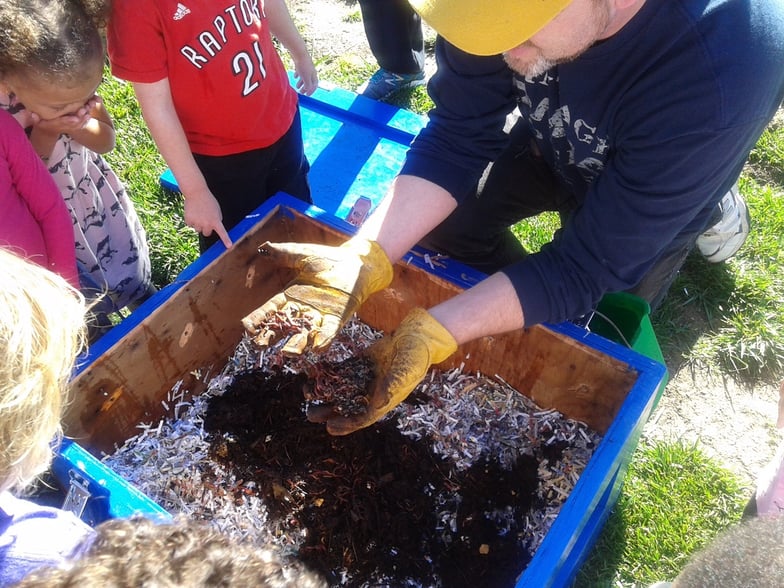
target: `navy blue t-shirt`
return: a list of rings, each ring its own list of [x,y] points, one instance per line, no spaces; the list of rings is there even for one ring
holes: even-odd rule
[[[482,57],[467,55],[439,38],[436,45],[438,68],[428,87],[435,104],[427,125],[413,143],[401,173],[425,178],[448,190],[459,202],[472,191],[485,166],[499,155],[509,140],[503,129],[506,117],[517,105],[534,141],[564,188],[573,194],[580,206],[554,241],[524,260],[503,270],[514,284],[528,325],[577,318],[592,309],[605,292],[631,289],[650,270],[664,250],[679,234],[696,233],[704,229],[716,204],[737,179],[749,153],[784,98],[784,4],[779,0],[648,0],[630,22],[615,35],[593,46],[573,61],[556,66],[540,76],[524,79],[510,71],[500,56]]]

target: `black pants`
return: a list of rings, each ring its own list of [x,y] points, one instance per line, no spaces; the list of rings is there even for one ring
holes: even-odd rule
[[[552,172],[542,159],[532,152],[527,139],[522,139],[513,129],[511,145],[490,167],[477,187],[476,197],[469,197],[446,219],[421,241],[422,245],[439,253],[445,254],[485,273],[490,274],[522,259],[528,254],[509,228],[518,222],[546,211],[558,212],[563,222],[578,207],[575,199],[560,186]],[[679,235],[665,250],[661,257],[638,285],[628,291],[648,301],[653,310],[658,307],[696,241],[699,233]]]
[[[298,110],[290,128],[277,142],[268,147],[226,156],[209,156],[194,154],[194,158],[210,189],[220,205],[225,228],[229,230],[274,194],[281,191],[312,204],[308,175],[310,167],[304,152],[300,115]],[[199,246],[202,253],[218,240],[218,236],[214,233],[208,237],[199,236]]]
[[[397,74],[412,74],[424,70],[424,46],[422,26],[420,17],[411,7],[407,0],[359,0],[366,36],[370,47],[380,67]]]

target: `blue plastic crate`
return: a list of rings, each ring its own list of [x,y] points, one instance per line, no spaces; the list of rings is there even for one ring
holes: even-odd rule
[[[74,381],[75,399],[66,422],[90,452],[105,450],[135,433],[135,423],[161,418],[160,398],[153,391],[167,391],[176,380],[191,370],[226,359],[242,335],[240,319],[284,283],[288,276],[261,266],[253,255],[260,239],[300,238],[300,225],[308,228],[302,240],[319,240],[310,231],[323,231],[328,241],[338,240],[354,229],[344,221],[282,194],[265,204],[233,230],[234,246],[227,253],[219,243],[184,271],[179,280],[165,288],[94,345]],[[611,376],[622,372],[634,382],[608,414],[609,423],[602,440],[547,535],[518,582],[517,587],[568,586],[589,551],[618,496],[626,470],[665,374],[664,365],[571,323],[535,327],[519,337],[531,337],[538,334],[564,345],[565,351],[601,365],[606,362]],[[394,324],[421,293],[439,288],[459,290],[478,277],[468,268],[454,262],[431,268],[423,251],[415,250],[396,270],[399,280],[433,280],[425,287],[406,294],[402,281],[394,289],[402,298],[401,309],[394,305],[370,310],[371,320],[362,319],[374,326],[373,317]],[[477,345],[497,345],[516,358],[518,342],[503,344],[504,335]],[[481,346],[471,351],[471,361],[481,361]],[[503,364],[493,371],[481,370],[485,373],[498,373],[508,381]]]
[[[228,252],[217,242],[178,277],[92,346],[80,365],[74,381],[76,399],[66,420],[74,434],[91,452],[105,451],[131,435],[136,423],[161,417],[160,397],[184,374],[213,362],[225,361],[242,336],[241,318],[284,284],[289,275],[258,264],[254,249],[264,240],[296,240],[335,243],[357,230],[345,220],[358,196],[368,196],[376,205],[401,167],[407,146],[424,120],[417,116],[339,89],[320,90],[311,98],[301,97],[306,146],[312,165],[311,181],[316,207],[307,205],[282,193],[270,200],[229,231],[235,244]],[[606,361],[609,371],[633,376],[633,382],[607,413],[603,439],[536,553],[520,578],[517,587],[568,586],[593,545],[620,492],[627,467],[667,372],[662,363],[572,323],[534,327],[504,347],[505,335],[472,346],[471,362],[482,361],[482,344],[513,357],[522,337],[543,337],[599,366]],[[394,328],[412,303],[426,304],[432,300],[416,300],[430,292],[448,296],[479,281],[483,275],[451,260],[432,259],[426,250],[415,247],[396,269],[396,291],[402,302],[375,310],[371,299],[363,308],[369,311],[367,322],[378,328]],[[405,280],[426,280],[429,286],[406,293]],[[495,372],[481,371],[504,375],[502,364]]]

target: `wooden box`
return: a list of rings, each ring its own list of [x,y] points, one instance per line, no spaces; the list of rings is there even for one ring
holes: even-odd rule
[[[243,336],[242,318],[277,292],[294,276],[292,271],[278,267],[256,252],[262,241],[291,241],[339,244],[354,230],[347,222],[281,194],[257,210],[231,232],[236,244],[227,252],[219,243],[186,269],[177,281],[162,290],[94,345],[81,363],[73,381],[73,398],[65,419],[67,435],[95,455],[110,451],[138,432],[137,423],[157,421],[164,413],[162,402],[174,384],[206,366],[222,367]],[[567,586],[589,550],[618,495],[626,468],[665,374],[664,365],[568,323],[538,326],[501,336],[487,337],[464,345],[443,367],[463,365],[465,370],[490,375],[497,374],[545,408],[555,408],[568,417],[584,421],[605,436],[517,586]],[[435,265],[423,251],[415,250],[395,267],[395,278],[389,288],[372,296],[361,308],[360,319],[376,328],[390,332],[414,306],[428,307],[450,297],[478,278],[469,268],[455,263]]]

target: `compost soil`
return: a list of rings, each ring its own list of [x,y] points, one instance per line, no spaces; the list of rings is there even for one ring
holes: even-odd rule
[[[491,512],[514,513],[514,521],[522,521],[526,512],[536,507],[537,462],[540,457],[522,456],[509,472],[490,460],[460,473],[429,449],[426,441],[413,441],[399,433],[393,417],[344,437],[330,436],[322,425],[306,421],[303,388],[308,382],[307,375],[260,371],[238,374],[223,395],[211,399],[204,421],[214,459],[230,468],[242,482],[234,492],[257,492],[268,508],[276,534],[306,535],[296,556],[334,586],[388,586],[511,587],[532,556],[521,545],[522,527],[506,518],[501,528],[485,514]],[[442,515],[450,507],[458,513],[451,525]],[[564,447],[548,447],[549,459],[557,458]]]

